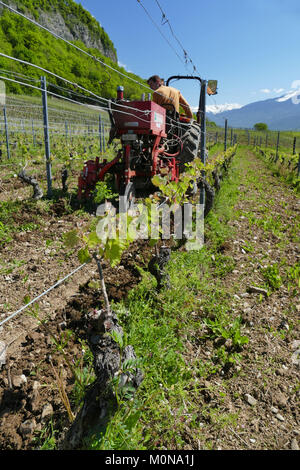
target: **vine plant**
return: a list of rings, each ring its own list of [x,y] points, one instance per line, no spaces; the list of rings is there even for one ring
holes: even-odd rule
[[[153,184],[158,187],[160,191],[170,204],[183,204],[190,201],[189,192],[192,189],[195,182],[199,183],[203,182],[203,175],[205,175],[205,179],[209,184],[213,185],[215,180],[214,173],[221,167],[227,168],[228,163],[235,153],[236,151],[237,145],[235,145],[222,154],[218,155],[211,161],[204,163],[198,157],[191,162],[186,164],[184,173],[180,174],[179,181],[177,182],[168,182],[167,185],[164,177],[158,175],[153,177],[152,180]]]
[[[96,262],[103,292],[107,314],[110,318],[111,312],[109,301],[106,290],[102,267],[102,260],[106,259],[113,268],[120,263],[123,252],[136,240],[136,233],[135,229],[139,222],[139,218],[141,214],[141,209],[140,204],[136,206],[136,210],[116,214],[113,208],[108,204],[105,211],[93,221],[91,225],[79,230],[73,230],[64,235],[65,245],[69,248],[74,248],[80,246],[78,253],[78,258],[81,263],[87,263],[93,260]],[[189,192],[193,187],[195,181],[201,181],[204,172],[206,179],[212,180],[214,170],[219,166],[226,164],[229,159],[234,155],[237,146],[234,146],[221,155],[216,157],[214,161],[203,164],[199,158],[186,165],[186,171],[181,174],[178,182],[166,182],[166,177],[156,175],[152,179],[153,184],[157,187],[168,205],[176,204],[181,205],[190,201]],[[159,195],[144,200],[144,208],[146,208],[146,230],[149,235],[149,228],[152,222],[150,217],[154,215],[151,209],[151,204],[159,201]],[[150,239],[150,245],[153,246],[157,243],[159,238]],[[160,237],[161,231],[159,228],[158,237]]]

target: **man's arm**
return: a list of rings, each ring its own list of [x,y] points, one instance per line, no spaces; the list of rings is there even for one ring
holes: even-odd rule
[[[180,105],[183,107],[185,113],[188,118],[193,118],[193,114],[191,109],[188,103],[180,93],[179,100]]]

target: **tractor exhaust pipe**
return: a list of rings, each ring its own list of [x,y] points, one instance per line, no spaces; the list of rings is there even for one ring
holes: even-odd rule
[[[123,100],[124,98],[124,87],[122,86],[118,86],[117,91],[117,100]]]

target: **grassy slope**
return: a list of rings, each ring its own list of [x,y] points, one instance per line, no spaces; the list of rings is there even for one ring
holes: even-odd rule
[[[0,19],[0,33],[1,51],[6,54],[19,59],[30,62],[57,74],[90,90],[106,98],[115,97],[117,85],[123,85],[125,90],[125,96],[134,99],[140,97],[143,89],[131,80],[124,77],[99,63],[43,30],[35,26],[28,21],[4,9]],[[0,68],[12,72],[17,72],[35,79],[40,80],[41,71],[21,64],[5,58],[0,58]],[[108,58],[101,55],[97,49],[89,49],[80,41],[76,41],[76,45],[115,69],[139,82],[146,83],[136,75],[126,72],[124,68],[120,67]],[[8,92],[16,94],[39,94],[39,92],[11,82],[6,82]],[[48,80],[55,85],[66,86],[65,82],[51,76]]]

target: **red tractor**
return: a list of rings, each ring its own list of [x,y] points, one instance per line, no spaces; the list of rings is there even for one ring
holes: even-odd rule
[[[115,158],[110,161],[104,160],[100,162],[99,158],[85,162],[84,168],[79,178],[78,184],[79,190],[78,195],[79,199],[88,197],[98,181],[104,181],[105,176],[109,174],[113,176],[116,190],[122,199],[126,211],[135,197],[135,192],[151,187],[151,178],[158,174],[165,175],[169,181],[177,181],[185,163],[193,160],[198,154],[200,143],[201,130],[205,128],[205,107],[203,107],[203,93],[201,93],[198,117],[198,123],[182,116],[171,115],[164,107],[158,105],[152,101],[127,101],[123,99],[123,87],[118,87],[118,99],[110,102],[109,113],[111,122],[110,143],[115,138],[120,139],[121,146]],[[173,78],[195,78],[201,81],[198,77],[170,77],[167,83]],[[204,118],[200,123],[201,106]],[[205,141],[201,140],[201,148],[205,148]]]

